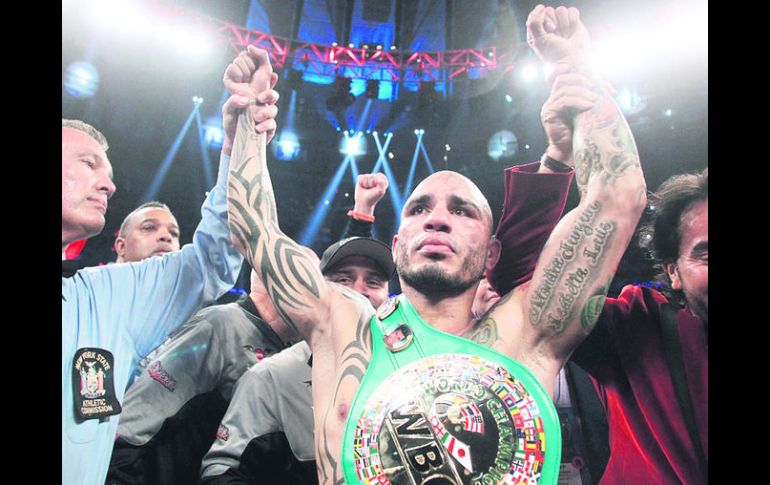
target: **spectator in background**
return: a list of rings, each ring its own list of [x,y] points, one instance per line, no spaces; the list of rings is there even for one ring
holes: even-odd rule
[[[114,249],[117,254],[116,263],[140,261],[149,257],[179,250],[180,246],[179,240],[180,236],[179,226],[175,217],[167,205],[157,201],[151,201],[142,204],[129,214],[121,224],[118,235],[114,243]]]

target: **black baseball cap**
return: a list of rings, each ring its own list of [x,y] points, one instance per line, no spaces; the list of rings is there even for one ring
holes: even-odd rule
[[[386,244],[378,240],[367,237],[350,237],[339,241],[326,249],[323,254],[320,263],[321,272],[324,274],[340,261],[345,258],[352,255],[357,255],[367,257],[372,259],[388,278],[392,276],[396,269],[392,256],[390,247]]]

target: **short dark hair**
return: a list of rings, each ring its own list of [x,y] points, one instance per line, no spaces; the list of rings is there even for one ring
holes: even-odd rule
[[[125,237],[129,221],[132,216],[136,213],[141,210],[149,207],[160,208],[165,210],[173,214],[170,208],[165,204],[161,202],[157,201],[150,201],[142,204],[135,209],[125,217],[121,224],[119,231],[119,237]]]
[[[82,121],[66,119],[62,118],[62,127],[68,127],[83,132],[96,140],[104,151],[108,150],[109,146],[105,136],[98,130],[91,125]]]

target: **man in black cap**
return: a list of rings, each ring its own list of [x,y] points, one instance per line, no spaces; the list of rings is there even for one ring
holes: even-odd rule
[[[390,247],[381,241],[366,237],[351,237],[342,240],[332,245],[323,253],[320,265],[321,271],[327,280],[349,287],[367,298],[376,309],[388,296],[388,280],[395,270],[395,266],[391,254]]]

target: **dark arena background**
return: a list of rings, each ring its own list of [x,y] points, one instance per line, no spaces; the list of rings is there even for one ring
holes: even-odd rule
[[[122,219],[143,201],[159,200],[168,204],[180,223],[182,244],[189,242],[200,217],[200,205],[214,181],[221,142],[221,106],[226,98],[221,78],[225,67],[249,42],[267,50],[279,79],[279,129],[267,152],[281,227],[289,236],[320,253],[343,234],[353,200],[356,173],[383,171],[389,179],[389,191],[376,210],[375,237],[390,243],[402,204],[415,184],[435,170],[457,170],[475,181],[487,196],[498,221],[503,197],[502,173],[505,167],[539,160],[546,143],[538,115],[548,93],[542,67],[526,44],[525,17],[538,2],[510,0],[368,0],[62,1],[62,117],[81,119],[96,126],[108,138],[117,191],[110,201],[104,232],[88,241],[79,257],[89,265],[109,264],[116,258],[111,246]],[[578,8],[591,34],[596,67],[618,92],[616,98],[633,130],[650,191],[673,174],[700,171],[708,165],[708,80],[707,1],[592,0],[567,3]],[[634,240],[610,289],[613,294],[626,284],[656,285],[655,272]],[[573,188],[566,210],[577,204],[577,191]]]

